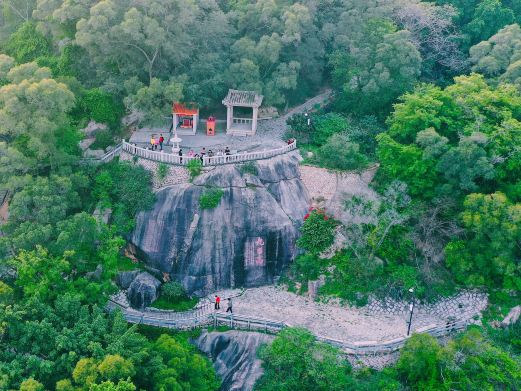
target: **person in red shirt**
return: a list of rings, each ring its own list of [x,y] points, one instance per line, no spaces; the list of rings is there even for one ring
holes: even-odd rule
[[[162,134],[161,134],[159,138],[160,151],[161,150],[162,152],[163,148],[164,138]]]
[[[220,297],[216,295],[215,296],[215,310],[219,310],[220,308]]]

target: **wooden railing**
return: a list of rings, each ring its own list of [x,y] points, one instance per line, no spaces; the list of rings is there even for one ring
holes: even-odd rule
[[[287,153],[296,149],[298,145],[294,139],[291,143],[280,148],[273,149],[269,150],[249,152],[218,156],[214,156],[210,157],[206,156],[202,158],[196,157],[190,157],[185,155],[181,156],[163,151],[154,151],[131,144],[125,141],[122,142],[122,149],[129,154],[143,158],[168,164],[186,166],[191,160],[200,159],[203,166],[211,166],[229,164],[233,164],[248,161],[260,160],[270,158],[279,155]]]

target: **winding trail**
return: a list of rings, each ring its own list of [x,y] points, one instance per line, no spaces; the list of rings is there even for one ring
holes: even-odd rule
[[[297,326],[307,328],[320,340],[338,347],[349,355],[386,354],[393,353],[405,343],[409,311],[407,303],[386,301],[386,303],[374,302],[368,306],[360,308],[345,306],[333,301],[326,303],[317,302],[303,296],[294,294],[275,285],[243,290],[228,290],[216,292],[223,300],[222,310],[214,311],[212,306],[213,294],[201,300],[195,310],[179,313],[157,310],[151,308],[141,311],[130,308],[123,292],[113,298],[111,304],[120,308],[127,320],[132,323],[142,323],[154,326],[180,329],[224,325],[235,328],[276,332],[285,327]],[[415,332],[426,332],[435,336],[443,336],[453,331],[462,329],[470,324],[478,322],[488,302],[486,294],[475,291],[463,291],[455,296],[443,299],[434,304],[426,305],[416,304],[411,330]],[[233,297],[233,317],[225,313],[227,297]]]

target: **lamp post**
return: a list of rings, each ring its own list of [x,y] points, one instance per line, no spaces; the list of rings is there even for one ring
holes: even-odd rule
[[[310,126],[310,118],[307,112],[305,112],[304,115],[306,119],[307,125]]]
[[[412,319],[414,308],[415,303],[413,294],[414,292],[414,288],[410,288],[409,291],[411,294],[411,303],[409,304],[409,308],[410,314],[409,319],[407,332],[407,336],[409,336],[412,323]]]

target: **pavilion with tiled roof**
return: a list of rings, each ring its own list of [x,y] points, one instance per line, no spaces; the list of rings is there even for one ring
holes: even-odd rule
[[[258,110],[262,103],[263,96],[258,94],[254,91],[245,91],[230,89],[227,95],[222,102],[227,108],[227,134],[236,135],[254,135],[257,128]],[[243,107],[252,108],[252,118],[241,118],[232,116],[234,107]]]

